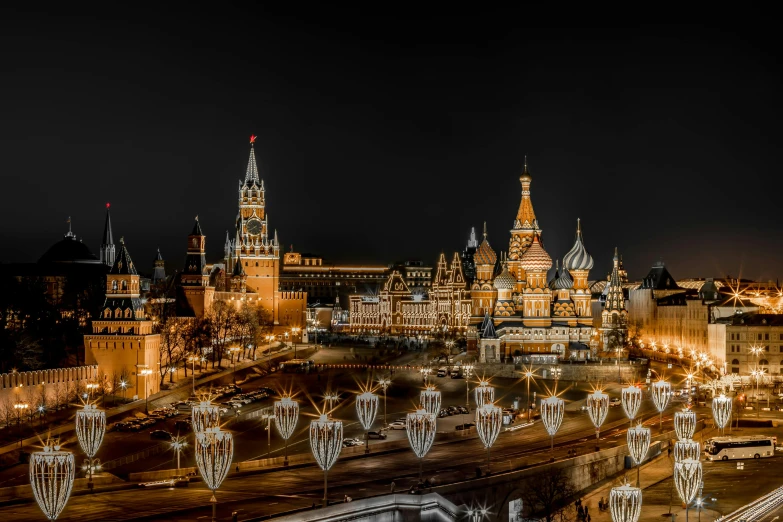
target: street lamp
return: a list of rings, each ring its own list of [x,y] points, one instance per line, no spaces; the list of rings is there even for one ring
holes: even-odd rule
[[[436,429],[436,417],[425,410],[421,409],[415,412],[406,414],[406,430],[411,448],[419,459],[419,481],[422,482],[423,466],[423,457],[427,454],[431,447],[435,437]]]
[[[425,387],[426,386],[428,385],[428,377],[432,371],[431,368],[422,368],[421,367],[420,372],[422,376]]]
[[[301,329],[297,327],[293,327],[291,331],[292,335],[291,336],[294,347],[294,359],[296,359],[296,355],[297,345],[295,336],[296,336]]]
[[[475,415],[476,428],[480,439],[487,451],[487,470],[489,473],[491,464],[490,459],[490,449],[498,437],[502,423],[503,415],[501,408],[490,404],[486,404],[480,408],[477,408]]]
[[[434,386],[429,386],[420,392],[420,403],[422,408],[429,413],[434,415],[437,417],[440,411],[441,401],[441,392],[436,390]]]
[[[642,501],[642,492],[640,488],[627,485],[615,487],[610,490],[609,504],[611,516],[613,522],[637,522],[641,513]]]
[[[233,370],[232,369],[233,382],[236,383],[236,376],[235,372],[236,368],[236,363],[235,356],[240,350],[240,348],[236,346],[233,346],[227,349],[231,352],[232,356],[232,360]],[[238,355],[236,358],[238,359]]]
[[[488,381],[480,381],[479,386],[474,389],[475,400],[477,408],[481,407],[485,404],[494,404],[494,387],[490,386]]]
[[[212,492],[212,496],[210,500],[212,504],[212,521],[216,522],[216,511],[217,501],[215,493],[227,475],[233,458],[234,446],[234,441],[231,433],[222,431],[219,427],[214,427],[196,434],[195,452],[196,462],[205,483]]]
[[[727,423],[728,423],[731,416],[732,404],[732,399],[722,394],[719,396],[714,398],[712,402],[712,411],[715,424],[721,431],[721,435],[723,434],[723,430]]]
[[[36,502],[46,517],[51,521],[56,520],[69,500],[75,477],[75,460],[72,453],[60,450],[60,445],[51,445],[47,442],[42,451],[33,452],[30,457],[29,475],[31,488]]]
[[[660,428],[662,432],[662,414],[669,402],[672,393],[671,388],[671,384],[666,381],[660,380],[652,383],[652,387],[651,389],[653,402],[659,412]]]
[[[197,360],[200,361],[201,357],[197,355],[190,355],[187,360],[192,363],[192,382],[193,394],[195,394],[195,363]]]
[[[388,426],[387,421],[387,388],[391,385],[391,380],[388,378],[380,378],[377,383],[382,387],[384,394],[384,426]]]
[[[284,397],[279,401],[274,401],[274,413],[275,423],[279,433],[284,440],[285,449],[284,450],[284,466],[288,466],[287,447],[287,442],[293,433],[299,417],[299,407],[298,402],[289,397]]]
[[[144,377],[145,399],[145,413],[148,413],[148,391],[147,378],[154,372],[148,368],[144,368],[138,372],[140,376]]]
[[[637,471],[637,487],[640,487],[640,465],[645,458],[648,452],[651,440],[651,433],[650,429],[640,424],[627,430],[627,443],[630,454],[636,465]]]
[[[356,396],[356,408],[358,417],[361,424],[365,430],[365,453],[369,453],[369,439],[368,432],[371,428],[375,420],[377,413],[379,399],[377,395],[368,391]],[[441,394],[437,392],[439,396]]]
[[[324,399],[328,404],[328,408],[327,415],[330,415],[333,408],[333,401],[339,401],[341,395],[337,392],[328,392],[324,395]]]
[[[690,502],[694,499],[701,485],[703,475],[701,462],[693,459],[686,459],[674,464],[674,482],[679,495],[686,507],[686,522],[688,519],[688,511]]]
[[[524,376],[526,380],[527,397],[526,398],[527,402],[526,405],[528,413],[528,422],[530,422],[531,416],[531,411],[532,409],[530,399],[530,379],[534,377],[535,371],[528,367],[524,372]]]
[[[176,451],[177,457],[177,474],[179,474],[180,466],[180,455],[182,451],[187,446],[187,442],[184,438],[177,436],[171,441],[171,445],[172,449]]]
[[[466,384],[466,409],[470,414],[469,395],[469,380],[472,374],[474,367],[473,365],[468,364],[463,366],[463,371]],[[463,415],[463,428],[465,427],[465,423],[464,414]]]
[[[600,390],[597,390],[587,396],[586,403],[588,414],[596,429],[596,439],[600,439],[600,428],[604,421],[608,413],[609,403],[609,396]]]
[[[220,408],[217,404],[212,404],[211,401],[207,400],[193,406],[191,413],[191,424],[194,433],[199,433],[219,426],[220,414]]]
[[[127,401],[126,400],[126,391],[128,383],[124,380],[121,380],[119,384],[123,391],[123,402]]]
[[[635,386],[629,386],[621,390],[621,403],[626,414],[630,421],[631,425],[640,407],[642,399],[642,393],[641,389]]]
[[[755,370],[751,371],[751,375],[756,379],[756,389],[755,400],[756,404],[757,418],[760,416],[760,412],[759,389],[759,382],[765,373],[765,370],[757,368]]]
[[[88,394],[88,399],[91,400],[92,398],[92,394],[93,390],[97,389],[99,385],[96,383],[88,383],[84,386],[87,390]]]
[[[691,440],[695,432],[697,417],[696,413],[692,410],[688,409],[683,411],[674,412],[674,426],[676,434],[679,440]]]
[[[28,403],[21,401],[19,401],[14,404],[14,408],[17,413],[17,430],[19,433],[19,443],[20,449],[22,446],[22,433],[20,423],[21,417],[23,412],[26,412],[29,407]]]
[[[309,434],[311,449],[315,459],[319,466],[324,472],[324,496],[323,500],[324,506],[328,506],[327,486],[328,488],[328,471],[334,464],[338,458],[342,448],[343,430],[343,425],[341,421],[330,421],[325,414],[321,414],[319,419],[311,421]]]
[[[106,418],[105,411],[97,409],[95,405],[87,403],[82,410],[77,411],[76,418],[76,431],[78,440],[81,447],[88,458],[89,475],[88,482],[88,489],[92,489],[93,459],[100,447],[106,430]]]
[[[564,413],[564,401],[556,396],[551,396],[541,400],[540,410],[541,414],[541,418],[547,432],[550,436],[551,441],[550,448],[550,452],[553,452],[553,442],[554,436],[558,430],[562,422]]]

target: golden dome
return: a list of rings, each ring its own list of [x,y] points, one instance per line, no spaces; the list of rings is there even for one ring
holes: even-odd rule
[[[535,235],[533,242],[531,245],[523,255],[520,261],[520,266],[526,271],[548,271],[552,266],[552,260],[540,243],[538,235]]]

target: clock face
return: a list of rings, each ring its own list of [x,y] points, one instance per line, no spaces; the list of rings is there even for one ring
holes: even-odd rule
[[[254,218],[248,221],[246,228],[247,232],[252,235],[260,235],[262,227],[260,220]]]

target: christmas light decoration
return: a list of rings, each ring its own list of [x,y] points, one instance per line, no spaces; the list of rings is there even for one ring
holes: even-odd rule
[[[420,403],[422,408],[427,412],[436,416],[439,414],[441,407],[441,392],[436,390],[434,386],[428,386],[426,389],[421,391],[420,396]]]
[[[640,488],[626,485],[610,489],[609,504],[611,516],[613,522],[637,522],[640,516],[642,504],[642,492]]]
[[[419,459],[419,479],[422,480],[423,464],[423,458],[429,451],[433,443],[436,432],[436,419],[435,415],[428,413],[425,409],[420,409],[415,412],[406,414],[406,422],[407,434],[411,448]]]
[[[76,418],[76,431],[78,440],[81,447],[88,459],[88,488],[92,489],[93,460],[99,449],[103,440],[106,428],[106,416],[104,411],[97,409],[96,404],[85,404],[83,409],[77,411]]]
[[[192,418],[192,428],[195,434],[205,431],[210,428],[218,427],[219,425],[220,413],[219,406],[211,403],[211,401],[202,401],[198,404],[193,406],[191,418]]]
[[[357,414],[360,422],[365,430],[365,453],[369,453],[369,441],[368,432],[371,428],[375,420],[379,406],[379,398],[377,395],[370,392],[366,392],[356,396],[356,404]],[[440,392],[438,392],[438,403],[440,403]]]
[[[489,404],[485,405],[475,411],[475,419],[476,429],[480,439],[487,450],[487,459],[488,471],[490,466],[490,449],[499,435],[503,417],[502,409],[496,406]]]
[[[659,420],[661,431],[662,429],[662,414],[668,405],[672,394],[671,385],[668,381],[659,380],[652,383],[651,392],[653,402],[659,413]]]
[[[279,401],[274,401],[274,416],[277,429],[284,441],[284,466],[288,466],[287,449],[287,440],[291,437],[298,422],[299,412],[299,407],[298,402],[288,397],[284,397]]]
[[[650,429],[640,424],[627,430],[627,443],[630,454],[637,468],[637,487],[640,487],[640,465],[646,457],[651,441],[651,433]]]
[[[622,405],[627,417],[632,421],[634,420],[641,404],[642,400],[642,390],[639,388],[634,386],[630,386],[621,390],[621,399]]]
[[[556,396],[552,396],[541,400],[540,409],[541,418],[547,432],[550,436],[551,441],[550,450],[553,451],[553,442],[554,436],[558,430],[562,422],[564,413],[564,401]]]
[[[479,408],[486,404],[494,404],[494,387],[490,386],[487,381],[481,381],[478,387],[477,386],[474,390],[476,407]]]
[[[701,450],[700,445],[698,442],[691,440],[679,440],[674,442],[674,449],[673,451],[675,462],[680,462],[684,460],[699,460],[701,456]]]
[[[212,505],[212,521],[216,522],[216,512],[217,500],[215,494],[228,473],[233,459],[234,443],[231,433],[223,431],[218,426],[208,428],[195,434],[195,459],[203,480],[212,493],[210,501]]]
[[[702,465],[700,461],[692,459],[687,459],[674,463],[674,483],[680,497],[686,506],[686,522],[688,517],[688,511],[690,502],[694,499],[701,485],[702,479]]]
[[[69,500],[75,477],[75,460],[72,453],[60,450],[60,446],[47,444],[42,451],[34,452],[30,455],[30,462],[29,475],[31,488],[35,499],[40,508],[49,521],[55,521]]]
[[[341,421],[329,420],[327,416],[323,414],[318,419],[311,421],[309,434],[311,449],[315,459],[318,464],[324,472],[324,494],[323,503],[327,505],[328,470],[334,465],[342,449],[343,429],[343,425]]]
[[[722,394],[720,396],[713,398],[712,405],[712,411],[715,424],[720,429],[722,434],[724,428],[728,423],[731,417],[732,409],[732,399]]]
[[[674,417],[674,426],[678,439],[683,440],[687,440],[692,439],[696,428],[697,416],[695,412],[689,409],[687,410],[675,412]]]
[[[600,439],[600,428],[604,421],[608,413],[609,403],[609,396],[600,390],[597,390],[587,396],[586,404],[588,413],[591,420],[596,428],[596,438]]]

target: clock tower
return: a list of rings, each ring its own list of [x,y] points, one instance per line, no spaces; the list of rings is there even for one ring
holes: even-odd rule
[[[268,229],[268,216],[265,203],[265,190],[263,180],[260,179],[254,151],[255,136],[250,137],[250,154],[244,182],[239,182],[238,201],[238,209],[235,238],[231,247],[225,250],[234,252],[226,260],[227,273],[235,272],[235,263],[242,263],[242,268],[246,276],[246,286],[247,292],[255,293],[258,304],[271,312],[276,323],[278,319],[276,302],[279,285],[279,244],[276,231],[270,240]]]

